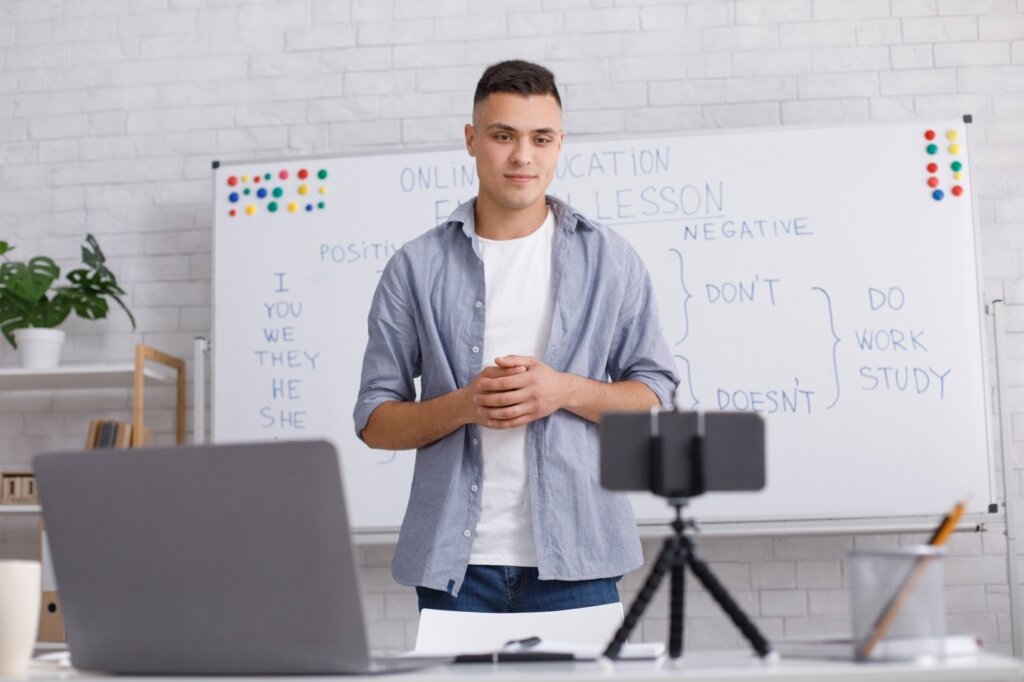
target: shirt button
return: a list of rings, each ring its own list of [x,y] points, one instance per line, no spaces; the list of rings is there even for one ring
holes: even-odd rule
[[[474,446],[479,444],[479,443],[478,439],[474,438],[473,440],[472,438],[472,443]]]
[[[478,490],[478,486],[475,484],[474,484],[470,486],[471,491],[473,492],[477,492]]]
[[[477,308],[481,308],[482,306],[482,302],[480,301],[476,301],[475,303],[475,307]]]
[[[471,350],[472,350],[473,353],[478,353],[480,349],[479,346],[474,345]]]
[[[471,534],[470,530],[464,530],[463,535],[468,538],[469,536],[470,538]]]

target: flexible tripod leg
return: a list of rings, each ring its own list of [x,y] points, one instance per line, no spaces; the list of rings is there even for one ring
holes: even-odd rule
[[[678,560],[674,562],[671,569],[670,602],[669,656],[673,659],[682,657],[684,636],[685,590],[685,557],[679,556]],[[681,555],[687,551],[682,547],[677,551]]]
[[[772,650],[771,646],[758,629],[714,575],[705,562],[695,555],[691,542],[688,538],[684,540],[684,559],[696,576],[745,637],[752,646],[762,658],[770,654]]]
[[[678,538],[672,537],[666,540],[655,564],[625,618],[623,624],[617,631],[605,651],[603,656],[613,659],[617,658],[623,645],[635,627],[652,598],[665,574],[669,568],[682,563],[679,557],[680,545]]]

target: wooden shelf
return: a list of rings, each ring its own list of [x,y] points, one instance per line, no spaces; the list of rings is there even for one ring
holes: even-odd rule
[[[41,509],[40,505],[32,504],[0,504],[0,515],[6,515],[4,514],[15,515],[21,514],[28,515],[40,513]]]
[[[131,388],[133,384],[135,368],[134,364],[113,364],[109,365],[67,365],[45,370],[17,368],[0,368],[0,390],[94,389],[99,388]],[[163,383],[173,383],[176,379],[176,373],[173,369],[162,366],[146,366],[143,371],[145,379]]]
[[[142,344],[136,344],[134,364],[66,365],[50,369],[28,369],[17,367],[0,368],[0,390],[53,390],[76,389],[133,388],[132,423],[132,446],[142,445],[143,425],[144,389],[147,382],[176,383],[176,443],[183,444],[185,440],[185,361]]]

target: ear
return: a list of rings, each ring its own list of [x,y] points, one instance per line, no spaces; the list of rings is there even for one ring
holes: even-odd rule
[[[472,124],[467,123],[464,128],[465,142],[468,153],[471,157],[475,156],[474,144],[475,138],[474,129]]]

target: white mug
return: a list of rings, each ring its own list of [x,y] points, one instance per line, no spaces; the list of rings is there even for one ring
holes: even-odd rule
[[[25,675],[37,637],[41,596],[41,569],[39,561],[17,560],[0,560],[0,677],[20,677]]]

